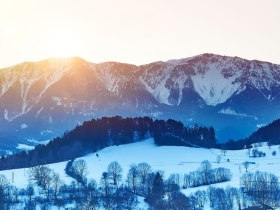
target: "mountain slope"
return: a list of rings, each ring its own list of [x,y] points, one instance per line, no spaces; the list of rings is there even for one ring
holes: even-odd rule
[[[73,128],[76,124],[95,117],[120,115],[125,116],[149,116],[166,119],[173,118],[180,120],[187,124],[192,124],[196,123],[208,126],[213,125],[217,130],[218,139],[239,138],[247,135],[256,129],[258,125],[265,124],[280,116],[280,98],[279,94],[280,80],[280,66],[266,62],[245,60],[237,57],[230,57],[211,54],[203,54],[190,58],[157,62],[140,66],[113,62],[107,62],[98,64],[90,63],[80,58],[58,59],[50,59],[35,63],[28,62],[0,70],[0,120],[1,126],[0,131],[1,143],[10,145],[28,140],[45,140],[61,134],[66,130]]]
[[[280,143],[280,132],[279,134],[280,126],[280,119],[278,119],[269,124],[265,126],[260,128],[249,136],[246,140],[249,143],[254,143],[259,142],[266,141],[273,145],[278,144]]]

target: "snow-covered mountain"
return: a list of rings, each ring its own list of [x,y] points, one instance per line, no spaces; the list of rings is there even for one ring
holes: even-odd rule
[[[245,60],[237,57],[230,57],[211,54],[204,54],[189,58],[157,62],[139,66],[114,62],[109,62],[94,64],[79,58],[59,59],[50,59],[34,63],[28,62],[0,70],[0,135],[2,144],[7,144],[38,140],[45,140],[58,135],[80,123],[88,119],[105,116],[119,115],[126,116],[151,116],[159,118],[174,118],[182,121],[187,124],[213,125],[216,129],[218,138],[223,139],[243,137],[253,131],[258,127],[280,117],[280,66],[266,62]]]

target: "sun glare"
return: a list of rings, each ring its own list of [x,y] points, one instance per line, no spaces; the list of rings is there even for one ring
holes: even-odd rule
[[[48,39],[46,49],[48,54],[57,57],[67,57],[76,56],[76,55],[79,50],[79,45],[80,47],[79,41],[76,36],[72,33],[66,32],[55,32],[54,34],[48,35]]]

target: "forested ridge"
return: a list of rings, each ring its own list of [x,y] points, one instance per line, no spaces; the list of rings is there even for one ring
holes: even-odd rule
[[[249,136],[247,138],[243,139],[237,141],[231,140],[228,141],[224,144],[219,145],[219,147],[226,149],[230,149],[231,150],[248,148],[252,147],[252,144],[262,142],[268,142],[269,145],[276,145],[280,144],[280,119],[278,119],[269,124],[259,128]]]
[[[36,146],[34,150],[28,151],[24,151],[8,156],[2,156],[0,160],[0,170],[28,167],[70,160],[99,150],[109,146],[125,144],[136,142],[149,138],[154,138],[155,145],[183,146],[226,149],[229,150],[249,148],[254,143],[263,142],[267,142],[272,145],[276,144],[280,144],[280,120],[277,120],[259,129],[246,138],[236,141],[230,140],[222,144],[216,142],[215,132],[213,128],[202,127],[198,125],[187,127],[181,122],[170,119],[168,120],[154,120],[148,117],[124,118],[117,116],[115,117],[105,117],[98,119],[93,119],[85,122],[81,125],[76,126],[73,130],[65,132],[63,136],[55,138],[45,145],[43,144]]]
[[[125,144],[136,142],[149,138],[154,138],[155,144],[160,145],[196,146],[205,147],[216,147],[216,142],[215,133],[213,128],[195,126],[189,127],[184,126],[181,122],[170,119],[166,121],[162,120],[154,120],[148,117],[128,118],[117,117],[104,117],[100,119],[94,119],[85,122],[74,129],[65,133],[62,137],[57,137],[45,145],[42,144],[35,147],[35,149],[30,151],[24,151],[8,156],[3,156],[0,160],[0,170],[18,168],[29,167],[69,160],[94,152],[109,146]]]

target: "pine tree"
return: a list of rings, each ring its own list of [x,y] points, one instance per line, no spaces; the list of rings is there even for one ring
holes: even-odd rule
[[[162,176],[158,171],[156,174],[153,182],[152,193],[151,193],[149,201],[153,204],[157,203],[163,199],[164,193],[164,184]]]

